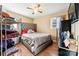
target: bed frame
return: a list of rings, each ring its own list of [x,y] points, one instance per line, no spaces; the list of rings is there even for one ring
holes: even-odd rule
[[[50,40],[42,44],[33,52],[31,50],[31,46],[26,42],[21,39],[21,43],[27,48],[28,48],[31,53],[35,56],[37,55],[46,48],[53,43],[52,40]]]

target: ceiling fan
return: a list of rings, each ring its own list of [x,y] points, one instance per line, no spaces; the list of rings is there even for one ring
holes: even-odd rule
[[[33,11],[32,14],[39,13],[43,13],[43,12],[42,8],[40,4],[33,4],[31,7],[27,7],[27,9],[29,9]]]

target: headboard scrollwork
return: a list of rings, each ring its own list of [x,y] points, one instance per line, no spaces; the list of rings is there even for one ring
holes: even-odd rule
[[[31,30],[37,31],[37,29],[35,28],[37,28],[36,24],[28,23],[21,23],[21,29],[33,29]]]

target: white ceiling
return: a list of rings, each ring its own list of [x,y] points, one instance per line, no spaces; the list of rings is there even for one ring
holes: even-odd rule
[[[67,10],[69,6],[69,3],[40,3],[40,4],[43,9],[43,13],[42,14],[40,13],[36,14],[32,14],[32,10],[27,9],[27,7],[31,6],[32,3],[6,3],[1,5],[3,5],[3,10],[7,10],[18,13],[19,14],[23,14],[21,15],[27,16],[31,18],[36,18],[50,14],[58,12]]]

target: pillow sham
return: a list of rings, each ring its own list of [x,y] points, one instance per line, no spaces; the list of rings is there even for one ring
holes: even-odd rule
[[[28,29],[22,29],[21,32],[21,34],[27,33],[28,31]]]

